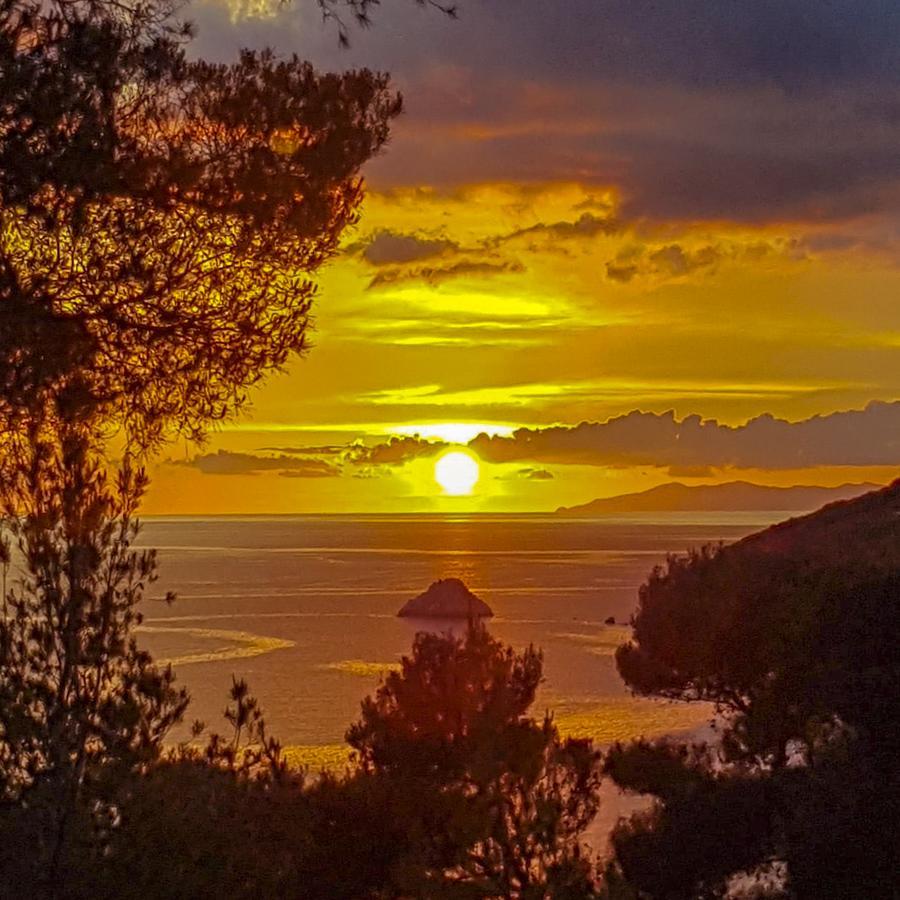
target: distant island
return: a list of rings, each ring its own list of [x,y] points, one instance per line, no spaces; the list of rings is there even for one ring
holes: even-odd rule
[[[487,618],[493,616],[493,612],[488,605],[468,589],[466,585],[458,578],[447,578],[432,583],[426,591],[406,603],[397,614],[399,617],[456,619]]]
[[[827,503],[855,498],[881,486],[870,483],[849,483],[835,487],[803,486],[776,487],[741,481],[734,481],[721,484],[690,486],[677,482],[670,482],[644,491],[597,499],[581,505],[557,508],[556,514],[576,517],[641,512],[760,511],[811,511]]]

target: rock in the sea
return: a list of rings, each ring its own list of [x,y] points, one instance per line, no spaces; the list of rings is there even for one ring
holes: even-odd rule
[[[469,590],[461,580],[456,578],[447,578],[435,582],[423,593],[407,602],[398,613],[399,617],[460,619],[492,617],[493,613],[489,606]]]
[[[605,619],[605,624],[608,625],[614,625],[616,624],[616,620],[614,616],[610,616]]]

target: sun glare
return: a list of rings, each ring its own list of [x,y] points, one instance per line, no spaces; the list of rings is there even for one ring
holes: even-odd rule
[[[479,466],[476,460],[466,452],[456,451],[446,454],[436,461],[434,475],[436,481],[443,490],[445,494],[458,496],[471,494],[473,489],[479,478]]]

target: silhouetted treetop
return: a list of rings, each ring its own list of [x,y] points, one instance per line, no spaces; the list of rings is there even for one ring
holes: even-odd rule
[[[361,720],[348,730],[347,741],[359,753],[362,766],[385,772],[397,767],[424,772],[438,771],[444,777],[451,777],[481,739],[496,739],[504,730],[524,723],[542,676],[542,656],[531,647],[519,654],[495,641],[482,626],[473,626],[465,639],[423,632],[416,635],[412,655],[402,659],[400,672],[390,672],[375,694],[363,700]]]
[[[322,75],[298,58],[279,59],[269,52],[246,52],[231,66],[187,61],[183,46],[191,31],[177,25],[165,0],[130,5],[107,2],[6,2],[0,9],[0,385],[5,385],[0,415],[10,428],[19,416],[77,390],[105,417],[125,421],[131,435],[146,445],[171,428],[199,437],[210,422],[226,417],[245,400],[245,388],[304,348],[315,284],[309,278],[335,251],[344,229],[355,222],[363,191],[358,169],[382,147],[401,104],[385,75],[364,71]]]
[[[403,857],[394,867],[392,896],[465,898],[594,897],[592,867],[578,840],[597,812],[599,801],[599,754],[587,740],[561,739],[549,715],[537,721],[528,714],[542,676],[542,655],[531,647],[519,652],[491,637],[481,624],[473,620],[464,637],[418,633],[411,655],[402,659],[400,671],[390,673],[374,695],[363,701],[361,718],[347,732],[347,741],[359,754],[362,778],[388,794],[402,832]]]
[[[317,5],[321,12],[325,21],[335,23],[338,30],[338,38],[341,45],[346,47],[349,43],[349,29],[347,23],[348,16],[359,26],[365,28],[371,26],[373,13],[381,4],[381,0],[316,0]],[[458,4],[454,2],[442,2],[442,0],[412,0],[418,7],[429,7],[438,11],[451,18],[457,18]]]
[[[613,749],[606,766],[618,785],[657,797],[654,810],[619,827],[614,835],[616,861],[607,876],[610,886],[623,879],[621,897],[728,897],[733,877],[744,879],[759,898],[894,897],[900,888],[896,831],[873,823],[896,822],[900,805],[900,769],[896,749],[900,734],[897,706],[900,682],[900,481],[890,486],[769,528],[734,544],[671,558],[665,568],[657,568],[641,588],[632,641],[619,649],[616,660],[622,677],[638,692],[677,699],[713,701],[721,714],[718,746],[640,743]]]
[[[40,196],[46,189],[83,202],[113,196],[136,198],[168,208],[185,202],[218,212],[251,216],[255,224],[273,222],[308,229],[322,223],[297,210],[320,198],[323,186],[338,188],[385,142],[389,118],[399,111],[399,99],[387,92],[387,77],[365,71],[321,74],[297,58],[276,59],[270,51],[244,52],[236,64],[219,65],[187,60],[183,51],[191,29],[174,19],[174,7],[167,0],[133,3],[6,0],[0,8],[0,191],[4,204],[35,204],[36,211],[45,212],[53,197]]]
[[[900,481],[855,499],[828,505],[816,513],[769,528],[730,546],[705,549],[669,559],[665,568],[656,568],[640,590],[632,641],[618,650],[617,663],[624,678],[636,690],[681,699],[711,700],[727,712],[745,715],[764,701],[797,714],[792,726],[779,718],[781,732],[763,733],[774,709],[766,706],[767,716],[752,718],[752,729],[742,737],[758,752],[784,754],[786,741],[801,727],[807,707],[797,707],[802,690],[814,690],[808,673],[818,671],[817,660],[826,649],[810,639],[831,622],[835,629],[833,654],[842,645],[837,633],[840,616],[847,616],[846,629],[871,620],[852,615],[852,605],[859,602],[861,615],[869,588],[900,570]],[[886,624],[894,612],[888,602],[883,609]]]
[[[181,46],[191,32],[174,19],[175,5],[167,0],[109,2],[104,0],[4,0],[0,5],[0,191],[4,205],[27,205],[46,187],[87,199],[108,195],[122,180],[121,164],[134,149],[126,138],[126,123],[135,121],[164,87],[182,79],[186,67]]]

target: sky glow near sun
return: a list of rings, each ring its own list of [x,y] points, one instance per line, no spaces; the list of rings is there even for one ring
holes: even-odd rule
[[[640,411],[706,421],[737,427],[763,416],[799,422],[900,399],[900,169],[895,165],[900,119],[887,120],[871,97],[896,98],[900,85],[883,27],[853,7],[855,43],[841,56],[857,80],[839,79],[816,48],[823,33],[844,40],[840,7],[811,6],[816,27],[769,51],[763,78],[739,54],[726,58],[709,47],[734,45],[773,30],[751,3],[720,16],[709,3],[702,28],[680,33],[676,48],[667,6],[571,0],[566,17],[548,16],[546,3],[524,0],[514,16],[504,5],[466,1],[455,24],[402,2],[382,6],[375,27],[353,37],[350,51],[341,51],[311,5],[206,2],[191,5],[203,55],[230,59],[230,47],[267,45],[309,57],[322,68],[368,67],[392,71],[406,103],[388,149],[365,170],[368,192],[359,223],[321,274],[311,352],[255,391],[247,415],[213,435],[207,447],[180,447],[156,467],[147,512],[545,511],[678,479],[697,484],[739,479],[782,485],[890,480],[899,471],[900,453],[866,457],[852,447],[889,443],[893,419],[879,407],[803,444],[793,457],[775,460],[752,449],[788,439],[761,433],[726,453],[710,427],[709,447],[687,461],[672,450],[685,435],[658,436],[659,423],[627,420],[599,436],[602,452],[590,450],[582,423],[602,423]],[[452,497],[434,479],[434,465],[454,445],[461,445],[481,469],[476,490]],[[812,461],[807,450],[830,442],[842,450]],[[481,433],[511,440],[513,444],[478,442]]]
[[[480,434],[509,436],[514,430],[513,426],[494,423],[440,422],[422,423],[397,425],[387,429],[385,433],[412,436],[419,436],[426,439],[436,439],[454,444],[465,444]]]

